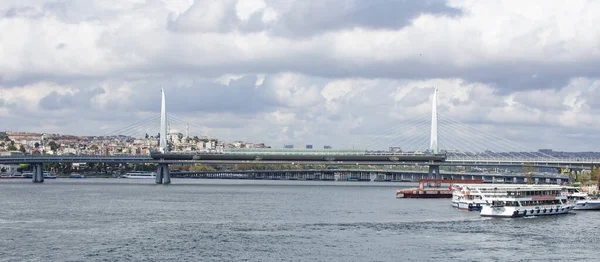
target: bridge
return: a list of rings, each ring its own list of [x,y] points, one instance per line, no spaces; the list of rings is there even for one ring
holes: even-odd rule
[[[471,139],[457,139],[453,142],[448,142],[446,146],[454,146],[455,150],[440,150],[439,136],[445,139],[441,141],[454,141],[443,132],[438,134],[437,89],[433,93],[432,113],[430,119],[429,146],[425,150],[406,152],[389,152],[362,150],[337,151],[333,150],[279,150],[265,149],[235,150],[215,153],[201,152],[184,153],[176,152],[169,152],[167,137],[167,118],[164,89],[162,90],[159,145],[156,151],[144,156],[134,155],[97,156],[82,155],[60,156],[16,156],[0,157],[0,164],[16,164],[27,163],[33,166],[33,182],[43,182],[43,163],[152,163],[158,165],[156,183],[170,184],[171,180],[169,165],[197,164],[294,164],[317,165],[419,165],[428,167],[427,178],[440,178],[444,177],[440,171],[440,166],[518,167],[525,167],[564,169],[577,171],[585,169],[591,169],[600,163],[600,159],[586,158],[557,158],[541,153],[534,153],[516,149],[513,142],[504,140],[492,134],[492,143],[505,151],[495,151],[485,150],[474,138],[486,136],[477,133],[467,126],[459,126],[452,131],[456,133],[467,133]],[[461,145],[468,145],[472,148],[459,150]],[[422,145],[425,138],[415,143]],[[423,121],[419,124],[423,126]]]
[[[277,170],[236,170],[214,171],[175,171],[171,172],[173,177],[207,179],[238,179],[261,180],[280,180],[335,181],[364,181],[387,182],[417,182],[422,179],[428,179],[429,175],[427,171],[412,170],[384,170],[362,169],[339,169],[299,169]],[[474,180],[479,179],[489,183],[526,183],[528,178],[526,174],[520,173],[504,174],[480,173],[440,172],[440,179],[455,180]],[[535,174],[530,177],[535,183],[556,184],[560,184],[566,181],[564,177],[558,174],[546,173]]]

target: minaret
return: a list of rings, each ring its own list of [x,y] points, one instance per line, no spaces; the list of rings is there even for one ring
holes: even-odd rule
[[[166,113],[165,98],[165,94],[164,89],[161,88],[162,97],[161,110],[161,115],[160,134],[159,149],[161,153],[166,153],[168,152],[167,139],[167,122]]]
[[[438,89],[436,88],[433,95],[432,104],[432,116],[431,131],[430,146],[430,150],[435,154],[439,153],[438,137],[437,116],[437,95]]]

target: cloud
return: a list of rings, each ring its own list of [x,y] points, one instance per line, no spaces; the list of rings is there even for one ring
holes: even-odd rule
[[[594,122],[600,107],[600,49],[600,32],[593,26],[599,23],[600,3],[593,1],[562,2],[558,1],[394,1],[390,0],[310,1],[233,0],[217,1],[9,1],[0,1],[0,111],[5,127],[31,130],[40,128],[67,133],[104,133],[156,114],[160,87],[166,87],[170,112],[196,124],[199,131],[234,140],[243,139],[273,143],[323,143],[342,146],[368,144],[374,134],[389,132],[428,133],[400,125],[420,117],[429,118],[431,93],[434,87],[439,89],[439,111],[442,116],[496,132],[533,147],[560,146],[567,148],[587,148],[597,131]],[[398,138],[387,142],[401,142],[401,133]],[[76,119],[77,125],[67,119]]]

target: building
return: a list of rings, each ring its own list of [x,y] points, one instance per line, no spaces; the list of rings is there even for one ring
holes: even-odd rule
[[[23,156],[24,154],[23,152],[19,151],[2,151],[4,152],[0,152],[0,156]]]
[[[6,174],[11,175],[11,176],[16,174],[17,172],[18,174],[18,170],[20,167],[20,165],[16,165],[10,164],[12,165],[0,165],[0,174]]]
[[[306,147],[306,149],[313,149],[313,145],[309,144],[307,144]]]
[[[293,149],[294,147],[294,145],[292,144],[288,144],[284,145],[284,148],[287,149]]]
[[[325,145],[324,148],[325,149],[331,149],[333,148],[329,145]]]

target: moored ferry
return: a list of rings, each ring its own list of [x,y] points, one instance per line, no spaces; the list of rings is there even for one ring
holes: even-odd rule
[[[480,185],[479,190],[485,203],[482,207],[480,215],[487,217],[513,217],[540,216],[565,214],[573,209],[573,205],[568,203],[568,193],[565,187],[558,185]]]
[[[478,186],[479,184],[452,184],[452,206],[456,207],[462,210],[476,211],[480,211],[485,203],[485,202],[482,198],[482,194]],[[489,186],[488,184],[483,186]]]
[[[590,198],[588,194],[579,190],[578,188],[574,187],[567,187],[568,197],[569,201],[571,201],[574,206],[573,210],[600,210],[600,200]]]
[[[419,182],[419,187],[417,188],[402,189],[396,191],[396,198],[452,198],[452,184],[457,183],[483,183],[483,180],[458,180],[436,179],[420,179]]]
[[[124,178],[141,179],[154,178],[156,177],[156,173],[152,172],[143,172],[133,171],[135,172],[130,172],[123,175],[121,176]]]

